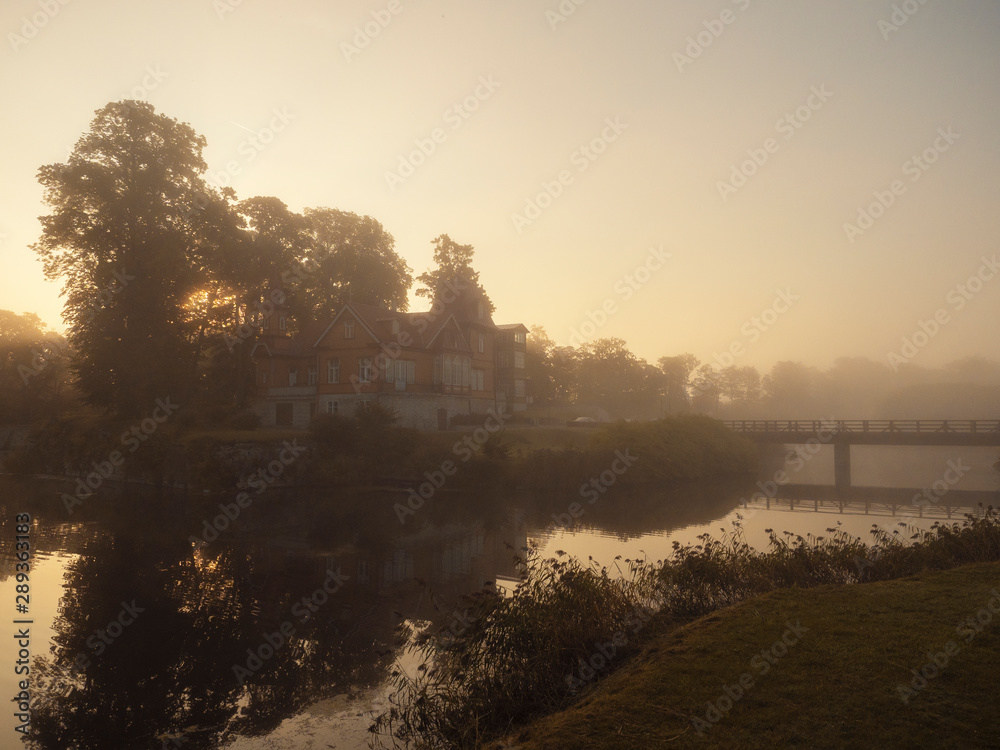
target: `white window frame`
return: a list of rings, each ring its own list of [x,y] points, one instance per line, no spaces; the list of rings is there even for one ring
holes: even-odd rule
[[[339,358],[328,360],[327,383],[330,384],[339,384],[340,382],[341,362]]]
[[[354,339],[355,335],[354,326],[355,321],[353,319],[349,319],[344,321],[344,339]]]
[[[372,359],[369,357],[364,357],[359,359],[358,374],[360,384],[361,383],[372,383]]]

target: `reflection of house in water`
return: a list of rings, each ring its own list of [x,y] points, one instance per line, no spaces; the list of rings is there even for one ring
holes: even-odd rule
[[[300,539],[283,537],[268,541],[265,554],[268,576],[305,578],[321,582],[330,570],[339,570],[349,578],[346,588],[356,591],[363,590],[378,595],[397,595],[403,585],[416,580],[424,581],[439,593],[463,593],[478,590],[498,577],[509,578],[517,575],[513,557],[527,545],[526,531],[518,525],[505,524],[493,531],[480,526],[443,528],[397,540],[393,549],[364,549],[349,543],[334,549],[317,549]]]

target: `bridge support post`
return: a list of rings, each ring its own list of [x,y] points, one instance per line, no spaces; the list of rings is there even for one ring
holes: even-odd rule
[[[834,445],[834,456],[835,484],[838,495],[845,495],[849,493],[851,486],[851,475],[850,444],[846,442],[836,442]]]

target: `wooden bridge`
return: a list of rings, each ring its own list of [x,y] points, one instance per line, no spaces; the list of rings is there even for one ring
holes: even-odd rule
[[[1000,420],[743,420],[723,422],[729,429],[755,442],[769,444],[830,444],[834,446],[835,484],[839,490],[848,490],[851,485],[850,462],[850,445],[955,446],[1000,446]]]

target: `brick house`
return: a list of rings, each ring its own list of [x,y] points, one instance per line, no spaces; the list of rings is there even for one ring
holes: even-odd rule
[[[442,293],[427,313],[407,313],[349,301],[326,323],[310,323],[294,336],[287,335],[290,320],[282,309],[264,321],[264,328],[250,355],[256,367],[256,398],[253,406],[265,425],[305,428],[316,413],[353,415],[358,402],[375,401],[398,412],[401,425],[423,429],[446,429],[454,416],[486,413],[488,409],[507,411],[524,409],[524,350],[527,328],[520,324],[495,326],[481,292],[473,285],[455,279]]]

